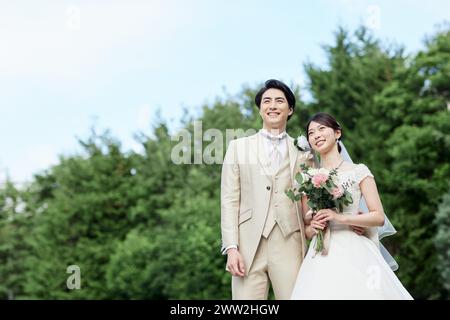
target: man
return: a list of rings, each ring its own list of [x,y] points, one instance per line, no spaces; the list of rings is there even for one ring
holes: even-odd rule
[[[268,80],[256,96],[255,101],[263,121],[263,127],[257,134],[231,141],[226,153],[222,170],[221,193],[221,222],[223,251],[228,257],[226,269],[232,274],[232,297],[236,300],[268,299],[269,283],[271,283],[276,299],[289,299],[301,264],[306,252],[302,207],[300,202],[295,204],[285,195],[285,190],[293,187],[295,174],[299,171],[299,167],[302,162],[312,165],[306,153],[298,150],[295,146],[293,140],[286,132],[286,126],[295,109],[295,96],[288,86],[277,80]],[[251,161],[252,156],[255,161]]]

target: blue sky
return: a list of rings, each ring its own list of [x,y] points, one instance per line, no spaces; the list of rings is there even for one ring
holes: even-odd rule
[[[149,133],[157,109],[161,110],[162,117],[168,120],[172,128],[176,128],[184,106],[196,113],[200,106],[227,92],[237,94],[244,84],[255,85],[271,77],[302,85],[306,82],[302,66],[307,60],[323,66],[325,59],[321,45],[333,43],[333,32],[341,25],[352,30],[360,24],[367,24],[380,39],[405,45],[408,52],[414,52],[423,47],[424,36],[434,33],[437,25],[450,20],[450,0],[406,1],[325,0],[309,1],[218,0],[78,1],[14,1],[0,0],[0,184],[7,174],[16,182],[26,182],[35,173],[57,162],[58,154],[72,154],[80,151],[75,137],[86,137],[94,123],[98,129],[108,128],[124,143],[124,149],[140,149],[133,139],[133,134],[139,130]]]

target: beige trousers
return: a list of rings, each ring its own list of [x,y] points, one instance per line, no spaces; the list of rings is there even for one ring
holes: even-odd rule
[[[268,300],[269,284],[270,282],[277,300],[288,300],[290,298],[303,257],[301,255],[301,236],[299,231],[294,232],[285,239],[277,223],[267,238],[262,237],[260,242],[251,268],[247,276],[243,277],[232,277],[232,296],[233,300]]]

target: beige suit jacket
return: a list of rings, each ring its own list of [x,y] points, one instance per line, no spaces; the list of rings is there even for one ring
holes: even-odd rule
[[[243,257],[248,274],[261,238],[273,190],[268,158],[259,134],[230,141],[222,168],[221,191],[221,215],[222,249],[232,245],[237,245]],[[292,215],[285,215],[291,218],[280,221],[288,232],[285,236],[296,231],[300,231],[302,244],[302,257],[306,255],[306,244],[301,203],[299,202],[286,209],[294,211]],[[295,174],[300,171],[300,163],[306,163],[312,165],[307,153],[298,150],[294,145],[294,139],[288,135],[287,139],[292,186],[294,185]]]

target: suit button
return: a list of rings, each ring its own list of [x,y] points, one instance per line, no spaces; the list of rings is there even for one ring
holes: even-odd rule
[[[267,186],[266,189],[270,191],[271,187],[269,186]]]

